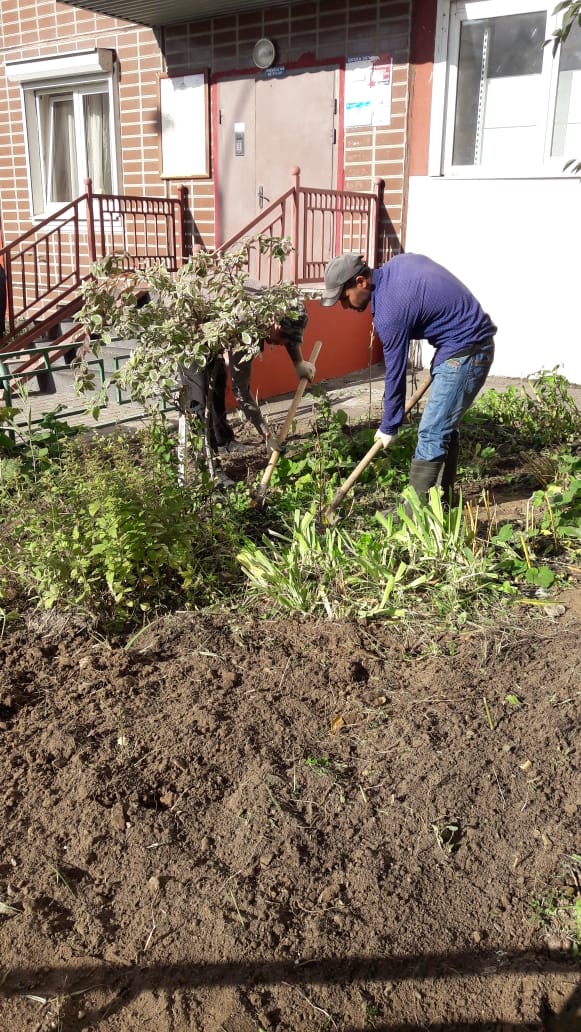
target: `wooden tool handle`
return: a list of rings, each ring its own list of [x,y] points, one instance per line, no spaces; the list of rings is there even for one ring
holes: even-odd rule
[[[309,382],[308,377],[302,377],[299,381],[293,400],[290,406],[283,424],[277,436],[277,444],[282,445],[290,430],[304,392]],[[280,448],[272,450],[268,463],[255,496],[255,504],[259,503],[264,497],[275,467],[281,453]],[[322,340],[315,343],[308,361],[315,363],[322,347]]]
[[[329,505],[325,511],[325,520],[330,521],[334,511],[357,480],[376,455],[383,449],[383,444],[379,440],[374,442],[372,446],[364,456],[348,478],[338,490]],[[425,393],[432,381],[432,377],[430,375],[418,388],[411,396],[405,407],[405,415],[409,414]]]

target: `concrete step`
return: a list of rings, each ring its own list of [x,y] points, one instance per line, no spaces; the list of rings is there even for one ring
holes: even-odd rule
[[[68,392],[69,388],[73,389],[77,374],[73,365],[77,345],[74,341],[69,351],[56,360],[49,370],[42,369],[35,371],[28,381],[28,389],[30,393],[37,395],[51,395],[62,392]],[[110,345],[104,346],[99,357],[102,363],[103,375],[106,380],[127,359],[135,345],[135,341],[120,341]],[[23,359],[15,358],[5,358],[4,363],[10,371],[16,371]],[[98,362],[91,360],[96,376],[100,375]],[[48,342],[44,340],[39,340],[38,347],[46,346]]]

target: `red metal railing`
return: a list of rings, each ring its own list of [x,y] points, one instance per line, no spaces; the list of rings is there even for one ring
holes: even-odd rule
[[[0,261],[6,272],[7,322],[5,337],[0,340],[0,353],[25,346],[39,335],[39,323],[49,336],[65,315],[71,315],[81,306],[80,288],[94,261],[114,253],[126,255],[127,268],[138,268],[162,260],[171,272],[177,270],[185,256],[185,189],[180,186],[177,199],[93,194],[91,180],[86,180],[86,192],[0,250]],[[261,254],[258,245],[248,247],[248,273],[267,285],[285,278],[303,285],[322,283],[325,263],[340,251],[353,250],[364,255],[370,267],[377,264],[380,213],[384,183],[378,179],[374,193],[370,193],[301,187],[299,168],[293,168],[291,187],[240,232],[217,248],[221,253],[254,237],[288,236],[294,249],[284,263],[273,259],[270,254]]]
[[[270,205],[238,233],[231,237],[217,248],[218,253],[230,250],[238,245],[243,247],[251,238],[289,237],[293,248],[292,253],[284,262],[273,260],[270,254],[262,255],[257,243],[247,244],[249,275],[268,285],[283,279],[302,285],[321,284],[324,277],[324,268],[329,259],[345,251],[354,251],[363,255],[372,269],[378,264],[380,252],[379,237],[380,215],[383,200],[384,180],[376,180],[374,193],[332,190],[304,187],[300,186],[300,168],[295,168],[290,171],[294,183],[289,190]]]
[[[0,353],[24,346],[38,335],[39,323],[48,334],[66,314],[74,313],[81,305],[79,286],[89,275],[93,261],[114,253],[125,253],[128,267],[137,268],[162,260],[172,272],[178,268],[184,258],[184,195],[181,187],[177,199],[137,197],[92,194],[91,180],[87,180],[85,193],[36,225],[16,240],[0,249],[0,264],[4,265],[6,276],[7,310],[6,333],[0,344]]]
[[[72,352],[84,337],[74,317],[82,305],[81,284],[90,274],[93,262],[112,254],[124,254],[127,268],[142,268],[161,260],[170,271],[177,271],[189,250],[186,232],[186,189],[180,186],[177,199],[92,194],[91,180],[87,180],[85,193],[0,250],[0,261],[6,272],[7,323],[5,336],[0,339],[0,355],[10,368],[0,379],[6,391],[12,378],[31,376]],[[322,285],[326,261],[345,250],[361,253],[372,268],[380,258],[380,216],[383,200],[384,180],[376,180],[374,193],[370,193],[301,187],[299,167],[291,169],[292,186],[250,223],[216,250],[220,253],[239,245],[246,246],[248,273],[267,286],[284,279],[303,285]],[[273,237],[289,237],[293,248],[284,262],[273,258],[269,251],[262,255],[259,244],[246,242]],[[34,345],[40,339],[51,344],[34,353]]]
[[[142,268],[154,262],[163,261],[169,271],[176,271],[182,263],[185,253],[184,217],[185,213],[184,188],[180,186],[177,199],[153,198],[130,196],[93,195],[93,207],[96,213],[93,223],[95,234],[95,252],[97,257],[115,253],[125,253],[132,268]]]

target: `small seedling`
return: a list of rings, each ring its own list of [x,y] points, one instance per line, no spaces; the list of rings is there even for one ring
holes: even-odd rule
[[[48,867],[56,877],[57,884],[61,884],[70,892],[74,895],[74,891],[71,885],[64,876],[61,871],[59,867],[52,863],[45,857],[43,857]]]
[[[268,795],[273,805],[280,811],[282,808],[278,800],[268,785],[265,784],[265,788]]]
[[[451,855],[458,848],[460,828],[458,823],[446,822],[435,822],[431,826],[433,829],[439,848]]]
[[[380,1016],[380,1007],[376,1004],[371,1003],[367,1003],[365,1007],[365,1014],[366,1022],[370,1023],[374,1029],[377,1020]]]
[[[514,709],[518,709],[524,706],[523,700],[515,693],[507,693],[505,700],[506,704]]]
[[[236,912],[237,918],[241,925],[244,927],[246,926],[246,922],[240,911],[233,889],[229,889],[229,894]]]
[[[305,761],[307,766],[317,773],[323,775],[329,774],[330,764],[329,757],[307,757]]]

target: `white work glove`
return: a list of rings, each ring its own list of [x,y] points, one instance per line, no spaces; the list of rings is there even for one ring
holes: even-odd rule
[[[380,441],[385,449],[392,443],[395,438],[396,434],[391,434],[385,433],[378,429],[374,436],[374,441]]]
[[[309,382],[313,381],[315,375],[316,369],[314,364],[305,360],[301,360],[295,363],[295,369],[298,379],[306,378]]]

